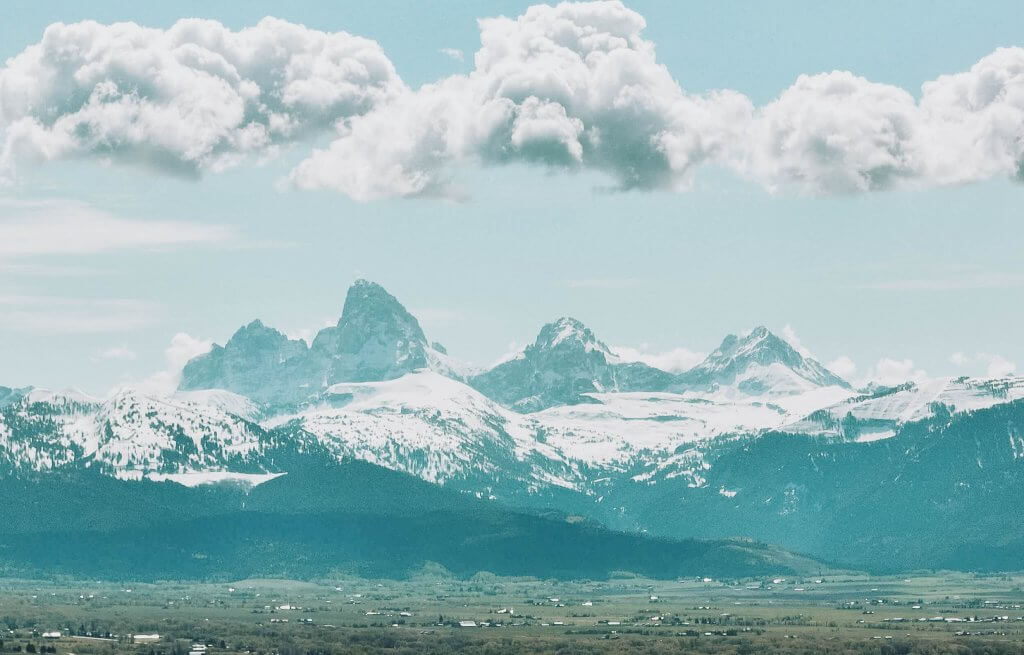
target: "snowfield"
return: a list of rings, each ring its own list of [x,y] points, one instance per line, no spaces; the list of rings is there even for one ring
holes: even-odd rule
[[[933,416],[935,405],[942,405],[953,413],[978,410],[1024,398],[1024,377],[984,379],[962,377],[958,378],[938,378],[919,383],[909,383],[877,394],[854,396],[840,402],[823,407],[821,412],[824,416],[810,417],[785,426],[786,430],[810,434],[839,435],[839,429],[836,424],[849,416],[868,425],[856,438],[860,441],[872,441],[892,437],[900,424],[922,420]]]
[[[281,474],[273,456],[276,448],[316,449],[334,459],[356,458],[442,484],[454,481],[487,495],[503,484],[530,490],[565,488],[593,495],[602,476],[626,474],[637,483],[656,484],[658,480],[682,477],[691,486],[703,486],[709,465],[706,454],[719,438],[755,435],[767,430],[835,436],[848,415],[865,424],[854,440],[866,441],[891,437],[900,424],[930,417],[938,402],[954,411],[967,411],[1024,398],[1024,378],[976,379],[942,379],[864,394],[845,387],[798,384],[772,366],[751,366],[730,385],[717,385],[710,391],[585,393],[580,402],[523,414],[507,409],[461,381],[424,368],[384,382],[342,383],[329,386],[313,403],[294,409],[261,406],[238,394],[218,389],[182,392],[157,398],[126,389],[102,401],[77,392],[34,391],[0,411],[0,461],[37,471],[79,464],[125,479],[166,480],[189,486],[230,481],[254,486]],[[751,377],[780,381],[778,388],[754,395],[740,390]]]

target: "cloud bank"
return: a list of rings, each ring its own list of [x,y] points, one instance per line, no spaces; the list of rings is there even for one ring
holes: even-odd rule
[[[615,1],[532,6],[519,16],[479,20],[481,44],[470,70],[413,90],[403,83],[378,43],[342,32],[327,33],[271,18],[236,33],[214,21],[182,20],[166,30],[88,22],[50,25],[41,39],[0,68],[0,169],[10,177],[18,161],[93,157],[190,175],[216,171],[248,158],[272,156],[278,148],[327,131],[334,139],[314,151],[287,176],[293,188],[334,190],[361,201],[390,197],[459,195],[456,166],[519,162],[560,171],[600,171],[616,189],[684,191],[692,186],[695,171],[706,163],[725,167],[773,192],[832,194],[956,184],[1000,177],[1024,180],[1024,47],[999,48],[966,70],[927,81],[915,92],[840,71],[802,75],[773,101],[759,108],[738,90],[690,94],[656,56],[655,44],[644,37],[645,18]]]
[[[17,160],[48,160],[87,156],[149,166],[171,173],[190,175],[231,166],[245,156],[272,153],[274,147],[368,110],[396,95],[404,87],[389,60],[376,42],[342,32],[327,33],[268,17],[252,27],[233,32],[217,21],[185,19],[165,30],[124,23],[105,25],[90,21],[49,25],[41,40],[7,61],[0,71],[0,170],[10,175]]]

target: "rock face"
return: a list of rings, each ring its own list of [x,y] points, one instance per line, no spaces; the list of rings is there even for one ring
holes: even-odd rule
[[[211,351],[188,362],[184,369],[180,389],[187,390],[219,388],[239,393],[261,403],[283,403],[296,402],[309,395],[311,386],[315,383],[316,373],[305,342],[301,340],[289,340],[284,334],[255,320],[237,331],[224,346],[214,345]]]
[[[745,336],[728,335],[719,347],[700,364],[679,376],[678,382],[683,388],[707,391],[720,387],[734,386],[741,392],[754,395],[769,393],[781,394],[802,392],[815,387],[838,386],[844,388],[851,387],[848,383],[831,372],[814,359],[803,356],[788,343],[761,325]]]
[[[449,372],[429,344],[417,320],[390,294],[379,285],[365,280],[359,280],[348,291],[338,325],[323,329],[316,335],[311,347],[301,340],[290,340],[283,334],[257,320],[238,330],[224,346],[215,345],[211,351],[190,361],[185,367],[180,387],[182,391],[209,389],[224,389],[241,394],[265,405],[299,404],[317,396],[322,390],[335,383],[390,380],[417,369],[436,367]]]
[[[311,356],[327,372],[327,383],[377,381],[393,379],[413,370],[429,367],[427,353],[430,347],[418,322],[392,295],[375,283],[359,280],[348,291],[341,318],[336,326],[322,329],[312,343]]]
[[[534,343],[512,358],[469,380],[470,384],[486,395],[517,411],[529,412],[554,406],[588,401],[586,393],[611,391],[662,390],[673,381],[673,375],[640,363],[622,363],[605,344],[597,339],[590,329],[575,319],[566,317],[543,326]]]

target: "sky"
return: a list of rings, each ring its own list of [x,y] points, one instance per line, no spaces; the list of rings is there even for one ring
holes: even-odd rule
[[[338,320],[347,287],[359,277],[380,282],[419,318],[428,336],[462,359],[484,366],[533,340],[541,325],[564,315],[576,316],[612,347],[677,369],[714,349],[725,335],[765,324],[853,380],[1009,373],[1024,365],[1024,233],[1020,228],[1024,199],[1024,16],[1012,2],[724,3],[639,2],[530,8],[530,3],[289,3],[287,10],[264,3],[3,3],[0,13],[0,256],[0,386],[78,387],[99,395],[123,384],[170,384],[184,360],[256,317],[296,337]]]

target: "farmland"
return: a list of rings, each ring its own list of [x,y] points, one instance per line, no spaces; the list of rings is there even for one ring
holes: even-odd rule
[[[314,655],[381,652],[396,653],[532,653],[694,652],[717,653],[808,652],[861,653],[1024,652],[1024,575],[927,574],[887,577],[835,573],[819,577],[730,580],[696,579],[655,581],[624,574],[605,580],[561,582],[480,574],[465,580],[429,568],[407,580],[376,580],[351,577],[305,582],[260,579],[229,582],[140,584],[73,580],[0,580],[0,624],[4,652],[92,655],[182,655],[202,646],[212,655]]]

